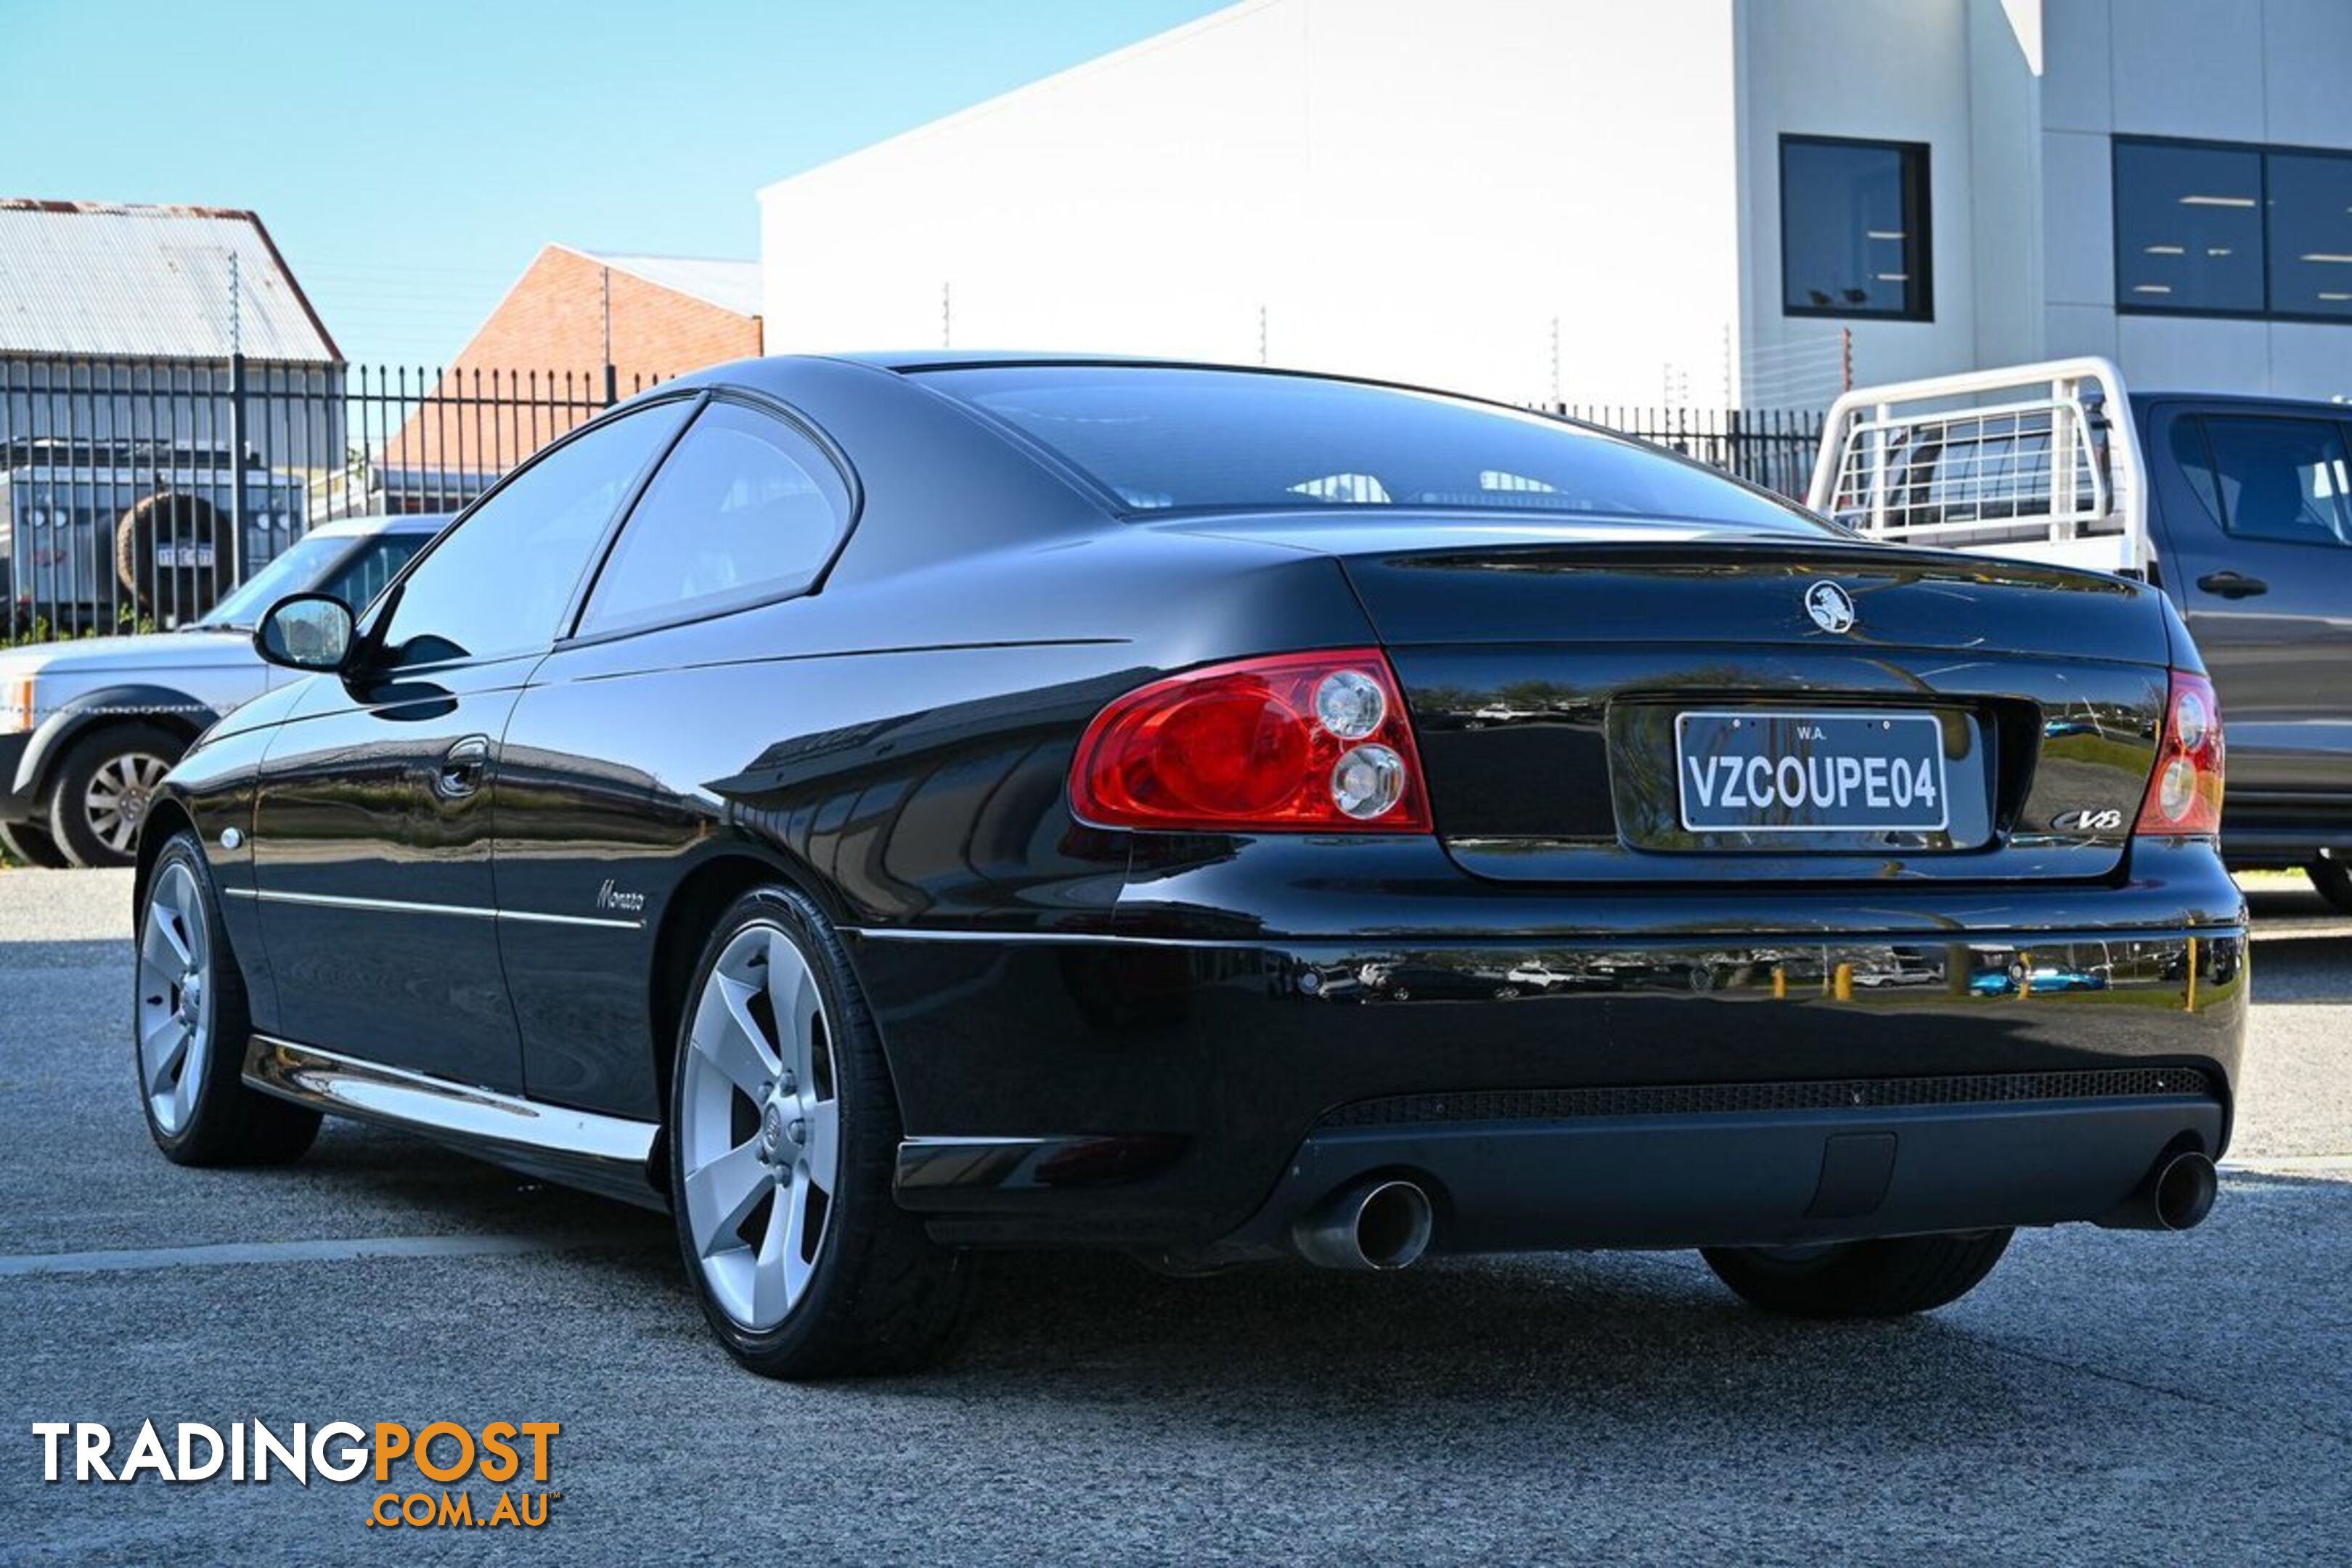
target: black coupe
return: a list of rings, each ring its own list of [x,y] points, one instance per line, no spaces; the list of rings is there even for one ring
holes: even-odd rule
[[[318,595],[279,602],[255,637],[267,658],[317,673],[236,710],[188,752],[153,805],[139,853],[136,1045],[142,1102],[163,1152],[192,1164],[292,1159],[329,1111],[391,1121],[500,1163],[673,1211],[688,1270],[719,1336],[753,1369],[798,1377],[907,1367],[935,1352],[966,1300],[972,1247],[1087,1245],[1192,1268],[1294,1255],[1330,1267],[1402,1268],[1425,1252],[1698,1247],[1731,1288],[1765,1308],[1824,1316],[1904,1313],[1950,1301],[1987,1274],[2017,1226],[2190,1226],[2211,1204],[2247,1010],[2243,901],[2216,856],[2222,728],[2195,650],[2164,597],[2134,581],[1875,543],[1671,454],[1557,419],[1419,390],[1284,373],[1089,359],[936,354],[759,360],[675,381],[556,442],[478,501],[362,614]]]

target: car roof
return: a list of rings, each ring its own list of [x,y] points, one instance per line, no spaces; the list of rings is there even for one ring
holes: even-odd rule
[[[1108,365],[1169,368],[1247,369],[1268,368],[1135,354],[1000,349],[934,349],[889,352],[852,352],[823,356],[899,372],[1000,365]]]
[[[2352,418],[2352,405],[2315,398],[2296,398],[2254,394],[2224,394],[2176,390],[2133,392],[2130,401],[2141,405],[2185,402],[2234,408],[2315,414],[2336,419]]]

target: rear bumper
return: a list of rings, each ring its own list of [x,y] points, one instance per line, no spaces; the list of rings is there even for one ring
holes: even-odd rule
[[[1378,935],[1375,922],[1408,902],[1355,906],[1357,933],[1328,938],[864,931],[851,943],[899,1089],[905,1128],[897,1193],[943,1239],[972,1244],[1093,1244],[1213,1257],[1264,1252],[1299,1213],[1358,1173],[1420,1171],[1439,1200],[1438,1247],[1456,1250],[1780,1241],[2100,1218],[2177,1139],[2218,1157],[2225,1148],[2248,1000],[2242,900],[2210,849],[2151,856],[2126,885],[1955,900],[1931,891],[1590,899],[1555,906],[1553,928],[1475,934],[1451,915],[1439,935]],[[1876,1190],[1823,1199],[1825,1173],[1856,1160]],[[2099,1076],[2179,1068],[2177,1082]]]
[[[2226,1111],[2193,1068],[2168,1074],[2186,1091],[2019,1103],[1328,1127],[1309,1134],[1267,1205],[1213,1251],[1234,1259],[1281,1255],[1289,1231],[1334,1194],[1376,1174],[1416,1179],[1433,1197],[1434,1250],[1475,1253],[1557,1248],[1785,1245],[2100,1219],[2118,1214],[2163,1155],[2192,1149],[2211,1155],[2221,1145]]]

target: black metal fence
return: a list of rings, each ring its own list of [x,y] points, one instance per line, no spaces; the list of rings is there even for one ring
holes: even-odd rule
[[[536,449],[653,381],[616,376],[609,366],[578,372],[266,364],[237,360],[205,362],[0,359],[0,642],[83,631],[178,626],[203,616],[224,595],[320,523],[356,515],[453,512]],[[1793,497],[1804,493],[1822,424],[1820,414],[1561,405],[1549,410],[1652,440]]]
[[[1667,447],[1800,501],[1809,488],[1825,417],[1824,412],[1778,409],[1657,408],[1565,405],[1550,406],[1548,412],[1597,425]]]
[[[320,523],[358,514],[453,512],[537,448],[652,382],[615,376],[608,367],[579,372],[265,364],[242,361],[20,359],[0,359],[0,637],[14,641],[52,633],[178,626],[203,616],[225,594]]]

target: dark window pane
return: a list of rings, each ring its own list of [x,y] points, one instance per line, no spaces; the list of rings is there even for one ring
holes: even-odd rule
[[[546,647],[603,532],[636,479],[685,418],[689,404],[678,400],[641,410],[570,441],[526,468],[444,535],[406,582],[383,639],[395,667],[509,655]]]
[[[2326,421],[2244,417],[2210,417],[2206,420],[2228,531],[2241,536],[2304,543],[2338,545],[2352,542],[2352,520],[2347,520],[2347,455],[2336,426]]]
[[[678,619],[803,588],[824,565],[848,521],[849,493],[835,467],[813,443],[777,418],[730,403],[712,404],[683,437],[632,513],[594,588],[580,630],[584,635]]]
[[[2262,163],[2257,152],[2124,142],[2115,143],[2117,304],[2126,310],[2260,312],[2264,307],[2262,244]]]
[[[2276,313],[2352,317],[2352,157],[2273,153],[2268,160],[2270,309]]]
[[[2210,447],[2204,433],[2202,421],[2192,416],[2175,417],[2170,427],[2170,446],[2175,458],[2190,487],[2213,520],[2220,523],[2223,514],[2217,479],[2213,470]]]
[[[1419,392],[1286,374],[1170,368],[1059,365],[934,371],[929,384],[993,416],[1056,453],[1139,513],[1177,508],[1326,509],[1339,516],[1386,506],[1483,510],[1731,523],[1780,532],[1819,534],[1822,526],[1806,514],[1699,468],[1618,437],[1540,416]]]
[[[390,534],[369,541],[321,589],[356,609],[365,609],[396,574],[429,541],[429,534]]]
[[[1784,139],[1781,149],[1781,216],[1785,310],[1801,313],[1927,317],[1925,150],[1895,144],[1861,144]]]

